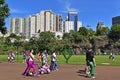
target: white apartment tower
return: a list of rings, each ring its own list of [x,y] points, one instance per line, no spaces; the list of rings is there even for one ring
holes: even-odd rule
[[[36,19],[35,15],[30,16],[32,15],[30,15],[24,18],[24,36],[25,34],[26,38],[29,38],[35,35],[35,30],[36,32],[35,28],[36,30],[36,20],[34,19]]]
[[[23,32],[23,19],[21,18],[14,18],[10,19],[10,33],[12,33],[19,34]]]
[[[35,15],[32,15],[30,18],[30,37],[36,36],[35,35],[35,33],[36,29],[35,31],[36,27],[36,23],[35,19],[36,19]]]
[[[61,33],[68,32],[69,34],[70,30],[74,30],[74,21],[70,21],[64,20],[64,22],[61,16],[62,15],[56,14],[50,10],[43,10],[41,11],[39,12],[41,13],[36,13],[38,14],[28,16],[23,19],[21,18],[12,18],[11,21],[11,25],[10,32],[13,33],[18,34],[23,33],[25,37],[29,39],[31,37],[35,36],[39,34],[39,32],[42,32],[49,31],[54,33],[57,32],[56,34]],[[81,28],[82,23],[78,21],[77,25],[77,29],[78,31],[80,26]]]
[[[36,19],[35,25],[36,25],[35,29],[35,33],[36,33],[40,32],[41,26],[41,15],[40,14],[36,14],[35,18],[36,16],[35,20]]]
[[[74,21],[65,21],[65,33],[69,33],[71,31],[69,30],[74,30]]]
[[[64,33],[69,33],[71,31],[69,30],[74,30],[74,21],[69,21],[65,20],[63,21],[62,22],[62,26],[63,30],[62,28],[63,32]],[[79,31],[79,28],[82,27],[82,22],[81,21],[77,21],[77,31]]]
[[[30,17],[32,16],[28,16],[24,18],[24,32],[23,33],[26,37],[27,38],[31,37],[30,36]]]
[[[52,26],[53,21],[52,17],[53,19],[53,17],[50,11],[45,11],[45,31],[50,31],[50,29],[51,29],[53,25]]]
[[[49,31],[53,32],[56,31],[56,15],[50,10],[46,10],[45,13],[45,31]]]
[[[63,32],[62,22],[62,18],[61,15],[56,15],[56,31],[59,32]]]
[[[41,11],[40,14],[40,31],[43,32],[45,31],[44,26],[45,28],[45,11]]]
[[[15,18],[11,18],[13,19],[10,19],[10,33],[15,33]]]
[[[81,21],[77,21],[77,31],[79,31],[79,28],[82,27],[82,22]]]
[[[56,30],[56,15],[50,10],[44,10],[46,11],[42,11],[38,14],[26,17],[24,20],[24,33],[27,38],[34,36],[37,34],[39,33],[37,32],[43,32],[48,31],[55,32]]]

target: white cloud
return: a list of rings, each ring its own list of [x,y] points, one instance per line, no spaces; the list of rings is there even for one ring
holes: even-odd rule
[[[60,3],[61,3],[63,9],[61,11],[64,13],[68,13],[69,10],[75,10],[80,11],[77,9],[72,7],[72,3],[70,1],[60,0],[56,0]]]
[[[24,12],[19,10],[20,9],[15,9],[13,8],[9,10],[11,11],[9,12],[14,13],[19,13],[20,14]]]

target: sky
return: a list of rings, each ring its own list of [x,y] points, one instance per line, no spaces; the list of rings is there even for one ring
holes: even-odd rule
[[[64,20],[68,14],[68,10],[77,10],[78,12],[78,20],[82,22],[82,26],[85,26],[90,25],[88,26],[94,30],[96,30],[97,23],[100,22],[104,22],[104,25],[107,27],[111,28],[112,24],[112,17],[119,16],[120,16],[120,0],[6,0],[6,3],[8,3],[10,10],[10,15],[6,20],[6,26],[9,31],[10,27],[10,19],[16,17],[21,17],[23,18],[29,15],[37,14],[38,13],[42,10],[51,10],[57,14],[60,14],[63,18]]]

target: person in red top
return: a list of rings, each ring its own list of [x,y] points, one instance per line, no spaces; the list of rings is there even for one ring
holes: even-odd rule
[[[41,57],[40,51],[37,56],[38,66],[40,69]]]

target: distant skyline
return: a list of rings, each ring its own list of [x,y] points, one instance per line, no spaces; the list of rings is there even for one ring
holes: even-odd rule
[[[104,25],[110,28],[112,25],[112,17],[119,16],[120,16],[120,0],[6,0],[7,4],[8,3],[10,10],[10,15],[6,20],[6,26],[9,31],[10,27],[10,18],[18,17],[22,17],[23,18],[29,15],[37,14],[38,13],[42,10],[51,10],[57,14],[60,14],[63,18],[64,20],[67,17],[69,9],[70,10],[77,10],[78,12],[78,18],[79,16],[78,20],[81,21],[82,21],[83,26],[91,25],[89,26],[94,30],[96,30],[97,23],[100,22],[104,22]]]

